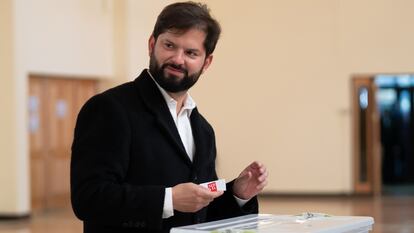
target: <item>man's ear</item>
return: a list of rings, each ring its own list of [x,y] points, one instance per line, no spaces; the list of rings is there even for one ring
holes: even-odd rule
[[[202,70],[202,73],[204,73],[210,65],[211,64],[213,59],[213,55],[211,54],[207,56],[204,63]]]
[[[148,47],[149,55],[150,57],[154,49],[156,40],[155,39],[153,35],[151,35],[148,42]]]

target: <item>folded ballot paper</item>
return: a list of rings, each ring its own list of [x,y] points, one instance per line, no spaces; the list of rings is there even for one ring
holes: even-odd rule
[[[226,184],[224,179],[220,179],[218,180],[212,181],[200,184],[200,185],[205,187],[209,189],[209,190],[213,192],[222,191],[226,191]]]
[[[352,216],[332,216],[324,214],[310,213],[306,213],[298,215],[281,215],[259,214],[254,214],[205,223],[173,228],[171,229],[170,233],[368,233],[372,228],[374,221],[372,217]]]

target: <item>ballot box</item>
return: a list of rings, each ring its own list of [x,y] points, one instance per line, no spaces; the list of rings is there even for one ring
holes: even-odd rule
[[[253,233],[368,233],[372,228],[374,221],[373,217],[351,216],[332,216],[324,214],[312,213],[304,213],[297,215],[280,215],[258,214],[254,214],[205,223],[185,226],[171,229],[170,233]]]

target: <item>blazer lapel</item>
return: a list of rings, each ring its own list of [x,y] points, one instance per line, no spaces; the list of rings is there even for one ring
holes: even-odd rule
[[[198,111],[196,107],[192,112],[190,117],[192,129],[196,151],[194,156],[193,161],[194,166],[199,167],[200,163],[202,163],[202,159],[206,157],[205,156],[204,153],[208,150],[206,143],[205,138],[203,138],[202,126],[199,112]]]
[[[160,128],[164,133],[170,140],[174,145],[178,151],[178,153],[190,167],[192,163],[187,154],[184,147],[177,129],[167,105],[161,93],[156,85],[152,79],[145,69],[135,81],[136,85],[143,100],[148,109],[155,115],[156,121]]]

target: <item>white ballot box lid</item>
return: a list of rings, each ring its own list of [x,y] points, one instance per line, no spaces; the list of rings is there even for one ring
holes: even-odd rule
[[[254,233],[366,233],[370,231],[374,222],[373,217],[353,216],[331,216],[323,214],[304,213],[300,215],[281,215],[259,214],[253,214],[211,222],[180,227],[174,228],[171,229],[170,233]]]

